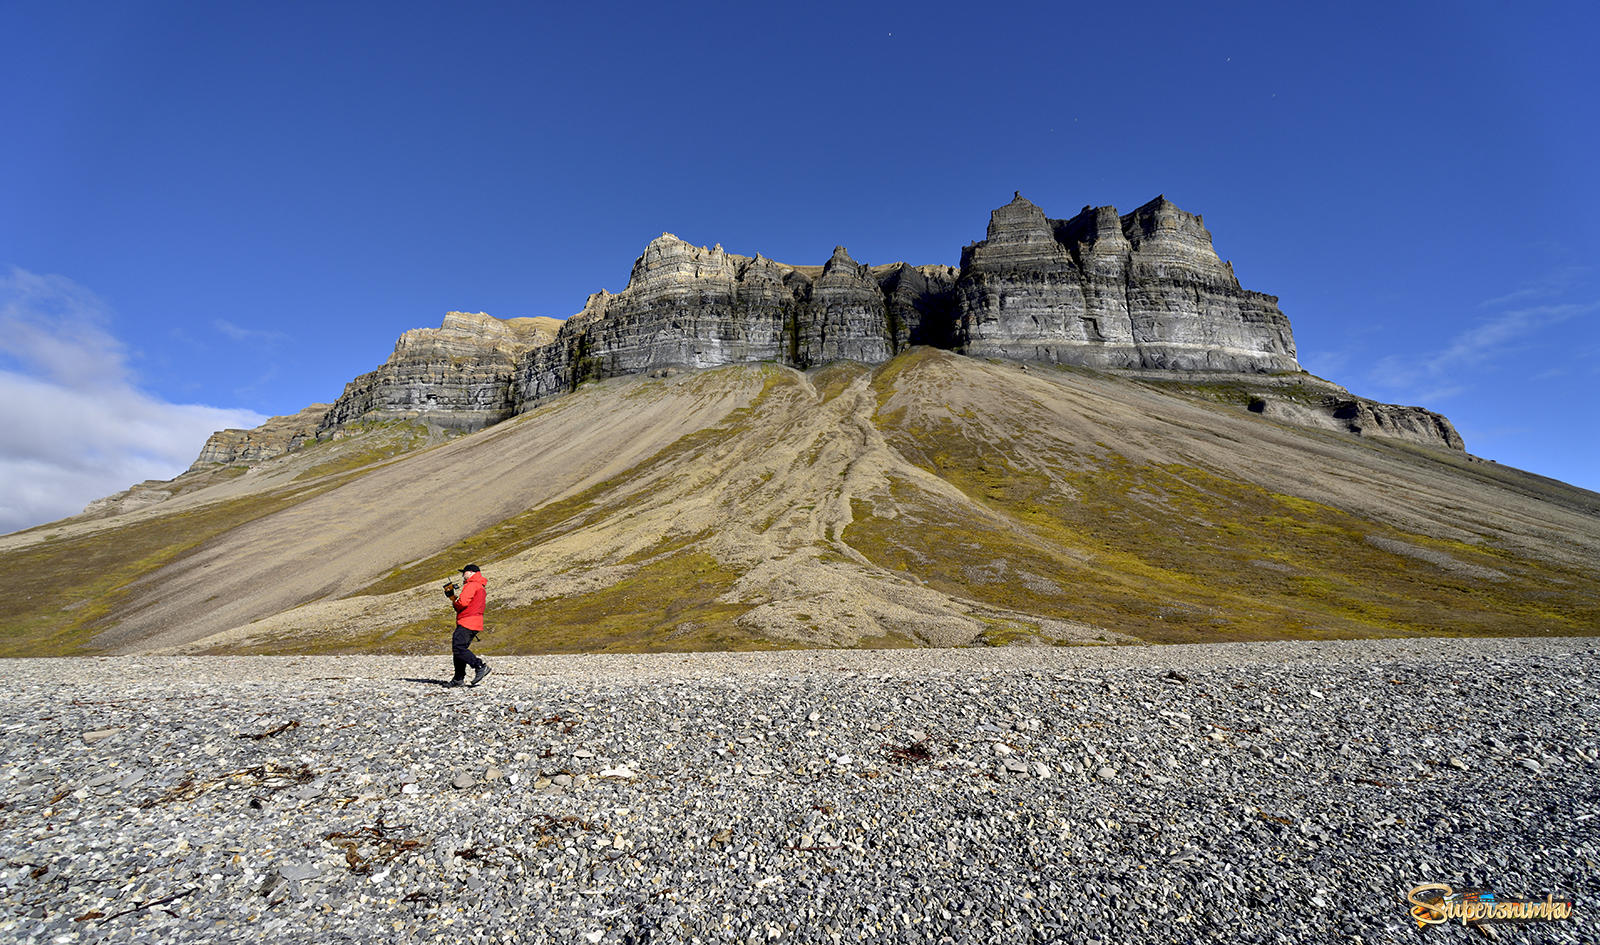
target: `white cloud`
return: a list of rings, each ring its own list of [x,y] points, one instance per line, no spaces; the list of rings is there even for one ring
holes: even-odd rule
[[[140,388],[128,365],[127,348],[109,331],[106,308],[94,294],[61,276],[43,276],[14,267],[0,274],[0,403],[6,408],[0,428],[0,534],[81,512],[86,503],[147,479],[168,479],[187,469],[211,432],[225,428],[254,427],[267,419],[252,411],[167,402]]]
[[[274,344],[287,340],[289,336],[283,331],[255,329],[243,327],[224,319],[213,319],[213,328],[230,339],[237,342]]]
[[[1368,374],[1372,383],[1424,403],[1435,403],[1470,389],[1469,377],[1475,385],[1483,382],[1484,372],[1493,368],[1496,361],[1534,345],[1553,343],[1544,330],[1573,318],[1600,311],[1600,302],[1568,303],[1527,306],[1497,313],[1458,333],[1443,347],[1431,353],[1418,356],[1387,356],[1379,359]]]
[[[1438,373],[1481,364],[1501,352],[1525,342],[1536,335],[1537,330],[1600,309],[1600,303],[1583,304],[1559,304],[1524,307],[1501,313],[1457,335],[1445,349],[1424,361],[1423,367],[1430,372]]]
[[[1549,298],[1560,294],[1570,288],[1590,272],[1592,267],[1584,265],[1570,265],[1552,271],[1522,288],[1500,296],[1484,300],[1479,303],[1479,308],[1495,308],[1513,304],[1520,304],[1538,299]]]

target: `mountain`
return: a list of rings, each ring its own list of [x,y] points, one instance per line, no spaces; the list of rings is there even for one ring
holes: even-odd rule
[[[566,322],[451,313],[441,328],[407,332],[383,367],[351,382],[334,405],[213,437],[193,469],[169,483],[146,483],[64,521],[0,538],[0,561],[49,582],[27,584],[0,623],[0,653],[101,652],[431,652],[441,647],[450,614],[437,585],[468,560],[484,566],[492,598],[487,652],[836,645],[1044,644],[1437,634],[1576,634],[1600,627],[1600,495],[1471,457],[1446,419],[1422,409],[1374,403],[1298,370],[1291,331],[1274,298],[1241,289],[1200,221],[1160,198],[1124,217],[1105,207],[1054,221],[1020,197],[993,213],[986,239],[963,250],[961,267],[861,265],[840,248],[823,267],[794,267],[662,237],[650,243],[622,293],[598,293]]]
[[[798,266],[691,245],[666,232],[646,246],[621,293],[598,292],[571,318],[496,319],[486,314],[448,313],[440,328],[406,331],[383,366],[354,380],[308,431],[306,413],[276,421],[295,437],[257,435],[291,449],[309,435],[327,437],[358,421],[407,419],[454,431],[478,430],[565,394],[586,380],[768,361],[804,369],[840,360],[881,363],[914,345],[931,345],[967,354],[1125,371],[1236,373],[1298,389],[1292,404],[1280,397],[1261,404],[1287,420],[1463,448],[1449,420],[1422,408],[1377,404],[1301,371],[1289,322],[1272,296],[1244,289],[1215,251],[1202,219],[1159,197],[1123,217],[1112,207],[1086,208],[1069,220],[1053,220],[1019,194],[991,214],[986,239],[963,248],[961,267],[858,264],[841,245],[822,266]],[[201,452],[201,463],[252,460],[235,445],[246,431],[223,431]]]

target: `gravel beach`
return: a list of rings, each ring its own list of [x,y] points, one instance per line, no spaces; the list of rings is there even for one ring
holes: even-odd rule
[[[1486,936],[1502,942],[1600,942],[1594,909],[1600,844],[1600,647],[1594,639],[1451,640],[496,658],[492,636],[480,647],[495,672],[477,689],[445,689],[449,657],[362,657],[91,658],[0,662],[8,695],[0,719],[0,940],[11,942],[1079,942],[1403,942],[1483,939],[1459,924],[1421,930],[1408,914],[1407,891],[1427,881],[1494,891],[1501,899],[1576,901],[1571,920],[1492,926]]]

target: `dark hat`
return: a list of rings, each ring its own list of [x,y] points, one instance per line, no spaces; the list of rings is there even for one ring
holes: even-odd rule
[[[480,568],[474,564],[469,564],[461,569],[461,573],[470,572],[480,572]]]

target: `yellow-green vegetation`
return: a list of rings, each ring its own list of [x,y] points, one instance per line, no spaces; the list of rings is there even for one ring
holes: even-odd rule
[[[880,516],[872,504],[858,501],[845,541],[876,563],[918,576],[936,589],[1028,613],[1077,620],[1158,641],[1391,635],[1590,634],[1600,623],[1600,591],[1592,574],[1549,562],[1524,559],[1498,549],[1410,534],[1303,497],[1280,495],[1185,464],[1139,465],[1110,452],[1058,457],[1045,474],[1037,460],[1037,447],[1019,440],[1003,418],[978,422],[988,435],[972,438],[957,419],[912,419],[897,411],[877,419],[891,444],[911,461],[945,479],[1007,524],[1001,527],[933,500],[906,482],[892,482],[890,495],[898,514]],[[1446,553],[1450,567],[1381,548],[1382,539]],[[877,378],[880,393],[915,364]],[[1485,580],[1487,570],[1505,577]]]
[[[1028,625],[1017,621],[992,618],[979,618],[985,626],[978,639],[980,643],[986,646],[1035,645],[1056,642],[1043,637],[1036,625]]]
[[[600,518],[618,515],[652,499],[651,491],[631,487],[651,480],[656,473],[678,462],[731,440],[746,428],[751,415],[778,389],[795,384],[791,375],[776,366],[761,365],[763,386],[748,406],[735,409],[716,425],[685,435],[630,470],[588,488],[579,493],[529,509],[454,544],[421,561],[393,571],[356,593],[383,595],[415,586],[460,566],[455,562],[472,560],[484,565],[516,555],[552,538],[584,527]],[[705,373],[685,383],[709,384]],[[737,368],[723,368],[718,371],[741,370]]]
[[[829,364],[812,372],[811,381],[823,402],[829,401],[841,394],[853,383],[869,371],[868,367],[862,363],[849,361],[842,361]]]
[[[779,648],[776,644],[743,631],[735,620],[750,609],[749,605],[718,602],[732,588],[740,576],[703,552],[672,553],[643,564],[630,576],[606,588],[584,594],[546,600],[495,611],[493,618],[499,634],[494,644],[497,651],[532,653],[615,651],[652,652],[679,650],[742,650]]]
[[[878,405],[880,412],[893,395],[897,381],[903,376],[911,374],[929,364],[949,355],[941,350],[929,347],[913,347],[877,368],[874,374],[872,385],[878,396]],[[895,411],[895,417],[901,412]],[[889,420],[894,417],[883,418]]]
[[[355,434],[336,443],[342,450],[295,481],[315,475],[317,482],[203,504],[188,510],[134,520],[77,536],[49,538],[41,543],[0,553],[0,565],[11,573],[46,576],[44,580],[30,580],[11,599],[0,620],[0,656],[65,655],[94,652],[93,636],[115,623],[118,608],[141,581],[226,532],[310,498],[365,474],[372,466],[423,444],[427,431],[419,423],[362,424]],[[247,467],[231,466],[199,470],[176,479],[174,493],[181,494],[241,476]],[[309,449],[320,449],[336,444],[319,444]]]
[[[296,481],[313,479],[360,469],[413,453],[428,442],[428,431],[425,425],[416,421],[367,422],[353,425],[351,435],[302,448],[302,455],[313,457],[320,453],[328,455],[326,459],[310,467],[296,477]]]
[[[188,511],[138,521],[88,534],[60,538],[0,554],[0,570],[27,577],[8,598],[4,616],[0,618],[0,656],[69,655],[90,652],[93,634],[104,627],[133,584],[214,537],[309,497],[320,489],[289,490],[209,504]]]
[[[553,598],[511,607],[490,605],[486,620],[489,631],[484,637],[484,652],[525,654],[542,653],[764,650],[787,648],[781,644],[750,634],[735,622],[750,606],[719,601],[736,583],[738,575],[704,552],[682,551],[658,556],[643,563],[627,577],[607,587],[587,593]],[[433,618],[386,631],[261,648],[260,652],[432,652],[443,646],[450,628],[448,618]]]

